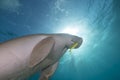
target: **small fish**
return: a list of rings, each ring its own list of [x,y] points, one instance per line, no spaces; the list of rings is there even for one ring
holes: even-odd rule
[[[76,41],[71,47],[69,51],[71,53],[72,53],[72,49],[74,49],[77,45],[78,47],[78,43]]]

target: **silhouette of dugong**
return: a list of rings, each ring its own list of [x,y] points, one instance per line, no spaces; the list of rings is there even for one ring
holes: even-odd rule
[[[81,37],[73,36],[75,35],[63,34],[33,34],[35,35],[31,35],[25,36],[11,40],[4,42],[0,44],[0,80],[24,80],[26,79],[35,73],[39,71],[41,71],[41,75],[39,79],[40,80],[48,80],[50,76],[54,73],[57,67],[58,63],[59,60],[68,49],[76,42],[79,44],[74,48],[79,48],[82,42],[83,41]]]

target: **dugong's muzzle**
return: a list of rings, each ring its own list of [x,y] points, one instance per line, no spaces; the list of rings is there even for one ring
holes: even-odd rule
[[[80,37],[76,36],[74,36],[71,41],[72,41],[72,46],[71,44],[70,48],[79,48],[81,45],[83,41],[84,40]]]

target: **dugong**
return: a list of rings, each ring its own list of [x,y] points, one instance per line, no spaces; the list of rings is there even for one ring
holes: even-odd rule
[[[48,80],[50,76],[52,76],[56,69],[58,64],[59,59],[63,56],[63,55],[73,44],[77,42],[79,44],[74,48],[79,48],[83,41],[84,40],[80,37],[68,34],[32,34],[34,35],[29,35],[17,38],[4,42],[0,44],[0,80],[25,80],[29,77],[35,73],[39,71],[41,72],[41,76],[40,76],[39,80]]]

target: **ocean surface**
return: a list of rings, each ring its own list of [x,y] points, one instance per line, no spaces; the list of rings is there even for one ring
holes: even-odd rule
[[[58,68],[54,74],[50,79],[51,80],[120,80],[120,0],[0,0],[0,42],[2,42],[15,38],[25,35],[34,34],[44,33],[48,34],[55,33],[66,33],[73,34],[79,36],[83,38],[83,43],[79,49],[73,50],[71,55],[68,51],[61,59],[60,59]],[[29,80],[38,80],[39,74],[40,73],[37,73],[32,76],[31,76]]]

